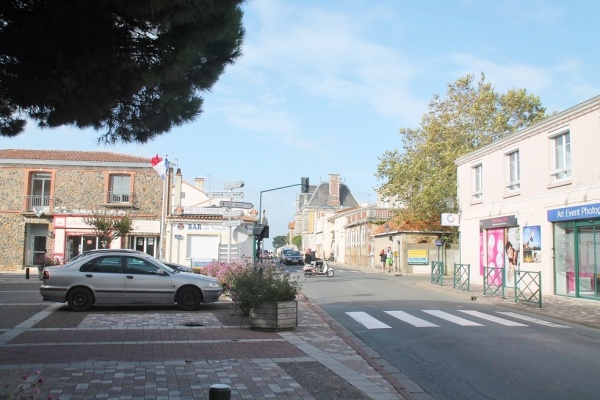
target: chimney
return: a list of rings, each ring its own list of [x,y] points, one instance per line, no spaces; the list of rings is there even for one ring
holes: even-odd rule
[[[329,193],[328,200],[327,204],[338,209],[341,205],[340,200],[340,185],[339,174],[329,174]]]
[[[204,178],[195,178],[195,187],[200,190],[203,191],[204,191]]]
[[[175,175],[173,193],[173,205],[176,207],[181,205],[182,180],[182,176],[181,169],[179,168],[178,167]]]

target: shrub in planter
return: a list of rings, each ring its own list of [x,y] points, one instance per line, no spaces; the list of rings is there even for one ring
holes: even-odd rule
[[[231,281],[230,292],[233,303],[234,311],[239,311],[243,316],[248,316],[251,310],[259,306],[264,303],[292,301],[301,293],[301,286],[297,279],[291,277],[290,273],[282,273],[271,267],[266,266],[260,268],[250,267],[245,269],[240,273],[233,276]]]
[[[248,262],[241,260],[237,260],[232,262],[217,262],[217,261],[209,263],[203,267],[200,273],[209,276],[217,278],[226,292],[230,292],[231,283],[235,276],[241,273],[249,267]]]

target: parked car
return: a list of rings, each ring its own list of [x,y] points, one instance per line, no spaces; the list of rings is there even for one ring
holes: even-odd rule
[[[162,263],[168,266],[181,272],[189,272],[189,273],[193,272],[191,267],[189,266],[184,265],[176,263],[168,262],[164,262]]]
[[[45,267],[42,274],[43,282],[40,291],[44,301],[67,303],[73,311],[86,311],[95,304],[175,304],[184,311],[193,311],[202,303],[217,302],[224,290],[215,278],[197,274],[184,273],[170,267],[148,254],[134,250],[119,249],[119,250],[104,249],[84,252],[63,266]]]
[[[285,252],[282,256],[282,262],[287,265],[296,264],[303,264],[304,262],[304,256],[298,251],[287,251],[289,252]]]

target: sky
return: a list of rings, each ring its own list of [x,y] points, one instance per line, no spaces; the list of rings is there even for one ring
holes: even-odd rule
[[[417,128],[434,94],[445,95],[448,85],[468,74],[481,75],[501,93],[513,88],[523,88],[539,98],[548,112],[562,111],[600,94],[600,53],[598,49],[600,2],[548,0],[427,0],[419,1],[397,0],[250,0],[243,5],[245,38],[241,57],[225,71],[210,92],[204,93],[203,111],[194,122],[177,128],[147,144],[98,145],[99,132],[68,127],[43,131],[32,122],[28,123],[26,131],[16,138],[0,138],[0,148],[105,151],[151,157],[157,154],[167,158],[181,168],[184,180],[193,184],[195,178],[204,177],[207,191],[223,191],[226,182],[244,181],[244,198],[234,200],[253,203],[258,210],[262,192],[262,207],[269,222],[270,232],[265,248],[272,249],[273,237],[287,234],[288,223],[294,220],[296,196],[300,191],[299,186],[276,190],[270,189],[299,184],[302,176],[309,177],[311,186],[329,180],[329,174],[338,174],[359,203],[376,203],[375,189],[382,184],[375,176],[380,157],[388,150],[401,149],[399,129]]]

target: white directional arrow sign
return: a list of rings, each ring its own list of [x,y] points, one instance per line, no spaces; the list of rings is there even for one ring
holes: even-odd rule
[[[253,208],[253,204],[252,203],[242,202],[220,201],[220,207],[234,208],[238,208],[249,209]]]
[[[236,226],[240,226],[242,222],[241,220],[226,220],[228,221],[223,221],[223,226],[228,227]]]
[[[210,192],[205,195],[210,198],[242,198],[244,197],[244,193],[242,192]]]
[[[223,212],[223,216],[226,217],[237,217],[242,216],[244,212],[241,210],[233,210],[231,211],[227,211]]]
[[[244,186],[244,182],[242,181],[232,181],[234,182],[229,182],[224,185],[224,189],[229,190],[243,187]]]

